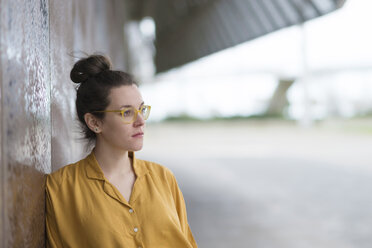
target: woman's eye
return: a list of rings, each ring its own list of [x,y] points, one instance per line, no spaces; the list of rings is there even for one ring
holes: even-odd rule
[[[124,116],[130,116],[134,113],[133,112],[132,110],[128,110],[124,111],[123,115],[124,113]]]

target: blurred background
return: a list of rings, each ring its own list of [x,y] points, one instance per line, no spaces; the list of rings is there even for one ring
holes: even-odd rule
[[[372,2],[362,0],[118,0],[20,1],[0,0],[0,31],[1,133],[0,208],[1,214],[0,247],[44,247],[44,175],[80,158],[88,153],[81,138],[74,108],[75,89],[68,76],[73,64],[84,53],[100,52],[109,56],[117,69],[128,71],[138,79],[145,102],[153,107],[147,124],[144,149],[137,153],[137,157],[157,162],[169,168],[174,172],[185,198],[190,226],[199,247],[305,248],[310,247],[362,248],[371,246],[372,210],[372,156],[368,149],[372,146],[372,34],[370,30]]]
[[[372,199],[370,195],[372,188],[372,156],[369,150],[372,146],[372,33],[368,31],[372,18],[369,13],[372,8],[370,1],[347,0],[341,8],[325,15],[320,14],[331,1],[304,1],[300,8],[319,17],[274,31],[298,12],[286,6],[295,6],[301,1],[241,1],[241,11],[250,17],[245,19],[233,5],[238,1],[211,4],[218,13],[208,24],[194,22],[196,35],[204,36],[205,40],[196,53],[203,53],[203,45],[210,49],[237,41],[244,35],[254,38],[153,76],[161,59],[153,61],[158,56],[156,48],[156,34],[162,35],[153,18],[147,17],[131,26],[131,31],[135,32],[132,49],[138,48],[138,55],[145,53],[134,69],[144,79],[141,88],[144,98],[153,108],[147,130],[144,149],[139,156],[162,163],[174,171],[184,193],[187,204],[190,224],[200,247],[281,247],[285,248],[320,247],[371,247]],[[168,55],[176,60],[185,55],[182,48]],[[190,11],[189,15],[195,15],[202,20],[212,13],[202,13]],[[271,27],[271,32],[255,38],[255,31],[264,33]],[[311,4],[319,8],[319,12],[309,10]],[[179,34],[182,43],[185,36]],[[209,27],[201,31],[204,25]]]

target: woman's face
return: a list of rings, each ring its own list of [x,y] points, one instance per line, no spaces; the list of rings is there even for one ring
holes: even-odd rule
[[[132,124],[124,124],[121,113],[117,112],[107,112],[101,123],[101,131],[97,138],[97,142],[104,142],[104,144],[112,147],[112,148],[129,151],[137,151],[141,149],[143,145],[143,137],[145,125],[145,120],[141,114],[137,114],[137,118]],[[112,89],[109,96],[110,102],[109,106],[105,109],[110,110],[120,110],[127,107],[133,107],[138,110],[144,103],[141,95],[136,85],[126,85]]]

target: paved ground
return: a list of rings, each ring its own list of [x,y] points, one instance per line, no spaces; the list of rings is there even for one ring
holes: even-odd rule
[[[162,124],[148,125],[145,140],[145,148],[136,156],[161,163],[173,171],[185,196],[191,228],[198,243],[201,248],[239,247],[260,248],[331,248],[372,247],[372,155],[370,151],[372,147],[372,122],[367,120],[360,122],[335,122],[309,128],[302,128],[289,123],[253,122],[216,123]]]

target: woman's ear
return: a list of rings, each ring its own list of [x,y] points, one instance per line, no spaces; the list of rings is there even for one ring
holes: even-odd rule
[[[100,133],[101,131],[101,121],[95,116],[90,113],[86,113],[84,116],[84,118],[85,122],[90,130],[96,133]]]

